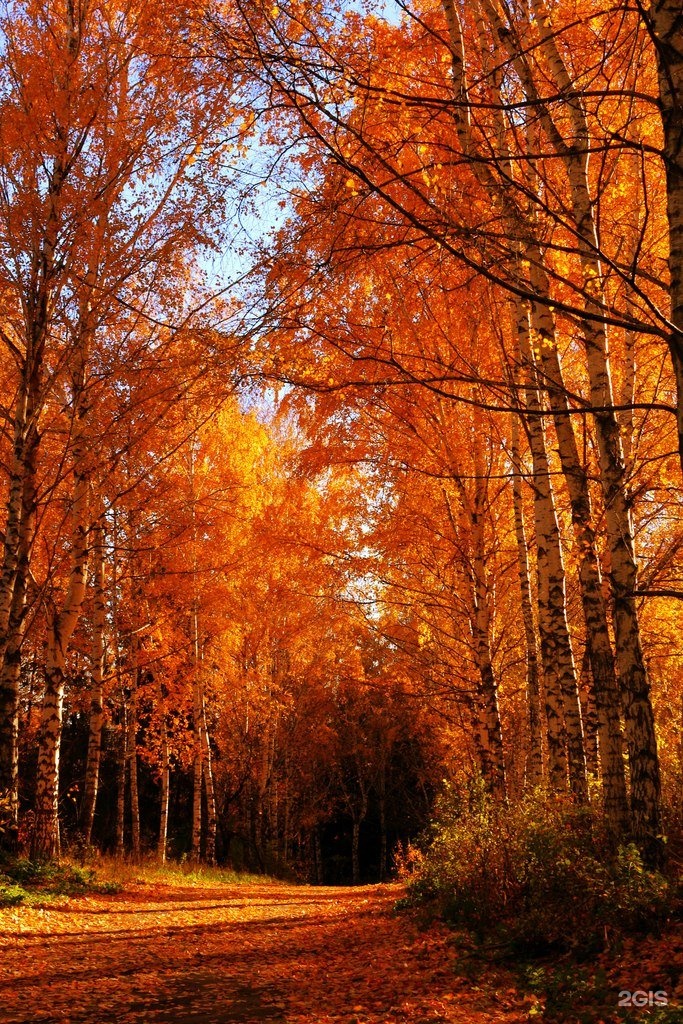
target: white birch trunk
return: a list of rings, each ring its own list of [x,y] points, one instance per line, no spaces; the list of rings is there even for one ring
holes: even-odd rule
[[[683,467],[683,23],[680,0],[652,0],[648,12],[648,28],[655,40],[655,50],[658,66],[660,105],[664,135],[664,159],[667,187],[667,209],[669,232],[669,258],[672,330],[669,345],[677,386],[677,415],[680,459]]]
[[[116,817],[115,840],[115,853],[118,858],[123,858],[125,851],[125,800],[127,753],[127,709],[123,693],[121,699],[120,721],[118,729],[116,772]]]
[[[193,773],[193,817],[192,840],[192,859],[197,862],[201,860],[202,815],[203,748],[202,725],[202,713],[203,709],[197,598],[194,596],[191,617],[192,666],[193,686],[193,740],[194,750]]]
[[[564,763],[567,753],[571,791],[578,801],[585,802],[588,797],[585,757],[578,688],[566,617],[565,586],[560,537],[548,469],[540,404],[536,388],[536,374],[529,334],[529,312],[524,303],[518,299],[516,318],[522,362],[527,364],[530,377],[526,393],[527,405],[531,413],[528,423],[534,468],[539,613],[548,730],[550,784],[558,791],[564,790]],[[511,207],[504,189],[500,189],[485,160],[480,160],[472,139],[462,26],[454,0],[443,0],[449,35],[456,103],[453,114],[463,152],[473,159],[472,171],[499,203],[515,231],[517,211]],[[507,151],[503,150],[497,156],[512,181],[513,172]],[[477,9],[481,38],[483,34],[483,8],[488,12],[491,5],[484,0],[481,10]],[[504,125],[500,116],[497,121],[499,141],[503,147]],[[499,73],[491,77],[500,100]]]
[[[103,699],[103,684],[106,654],[105,634],[106,611],[104,541],[102,522],[98,521],[93,530],[93,561],[94,565],[93,612],[92,628],[93,632],[89,732],[85,775],[84,796],[81,817],[81,831],[84,847],[89,847],[91,840],[99,783],[104,718]]]
[[[582,271],[586,312],[597,319],[586,317],[582,324],[598,445],[607,534],[610,551],[610,581],[614,606],[614,623],[618,670],[621,687],[630,767],[631,807],[634,832],[649,860],[654,862],[661,858],[661,789],[654,720],[634,594],[637,589],[637,570],[630,513],[625,487],[625,467],[618,420],[614,408],[606,328],[600,317],[607,303],[603,287],[602,269],[596,254],[599,249],[588,177],[589,163],[589,132],[580,99],[576,94],[566,108],[572,124],[572,145],[567,147],[560,137],[561,152],[566,166]],[[560,91],[572,91],[572,81],[553,36],[549,16],[543,0],[532,0],[532,7],[541,30],[541,48]],[[558,141],[559,133],[548,114],[543,123],[551,130],[550,142]]]
[[[210,742],[206,717],[205,697],[202,685],[201,702],[201,728],[202,766],[206,797],[207,815],[205,849],[205,859],[207,864],[214,865],[216,861],[215,849],[216,845],[217,818],[215,793]]]
[[[167,852],[170,787],[170,761],[167,716],[164,698],[161,685],[159,691],[159,700],[161,719],[160,733],[161,773],[160,822],[157,849],[157,857],[162,865],[166,862]]]
[[[525,775],[525,788],[533,790],[543,783],[543,762],[540,707],[541,703],[538,648],[529,569],[528,547],[525,527],[519,435],[519,417],[512,415],[513,508],[515,528],[516,547],[522,617],[524,628],[527,670],[527,702],[528,748]]]
[[[516,305],[517,320],[516,324],[521,362],[527,375],[526,406],[531,415],[526,418],[533,467],[534,519],[537,556],[538,608],[548,741],[548,771],[551,788],[558,794],[567,790],[567,739],[568,727],[564,693],[576,687],[574,664],[566,617],[564,567],[545,444],[540,400],[536,386],[535,369],[529,334],[529,313],[525,303],[519,301]],[[574,756],[574,784],[582,799],[582,786],[577,784],[577,764]]]
[[[576,540],[581,597],[586,631],[586,645],[590,660],[590,673],[598,714],[604,811],[611,825],[619,831],[628,827],[629,815],[623,760],[623,749],[619,705],[620,701],[615,662],[609,631],[607,612],[592,522],[593,516],[587,476],[580,457],[569,413],[569,407],[558,355],[553,315],[544,303],[533,305],[532,316],[540,354],[545,386],[552,409],[560,459],[569,494],[573,528]],[[540,253],[534,252],[531,278],[534,289],[540,296],[549,297],[548,280],[542,267]]]
[[[0,838],[0,847],[11,855],[16,855],[18,844],[19,803],[19,708],[21,665],[21,654],[26,625],[26,587],[28,572],[28,559],[26,559],[26,569],[20,568],[16,579],[9,623],[8,638],[0,668],[0,793],[7,798],[9,805],[9,819]]]
[[[599,771],[599,759],[598,742],[599,722],[596,705],[595,705],[591,671],[591,653],[587,644],[581,663],[581,685],[580,690],[582,713],[584,728],[587,768],[590,776],[597,779]]]
[[[60,847],[58,810],[59,788],[59,764],[67,648],[78,620],[85,596],[88,564],[87,532],[89,523],[88,512],[89,485],[85,464],[85,440],[81,433],[74,446],[74,488],[72,506],[72,526],[71,541],[72,563],[67,592],[61,610],[54,613],[48,625],[48,639],[46,652],[45,683],[40,723],[35,808],[35,823],[32,841],[32,857],[39,860],[49,860],[59,857]],[[82,409],[77,409],[77,416],[83,415]],[[80,424],[76,429],[81,432]]]
[[[138,776],[137,739],[138,721],[137,711],[139,672],[139,664],[137,638],[135,634],[131,638],[131,678],[130,695],[127,720],[127,761],[130,797],[131,823],[131,850],[134,861],[139,862],[141,854]]]
[[[474,583],[474,629],[475,653],[479,675],[479,689],[485,726],[484,735],[487,747],[486,760],[488,771],[487,781],[494,799],[501,802],[506,800],[506,778],[498,695],[498,687],[493,665],[491,649],[491,623],[490,594],[484,557],[485,543],[483,521],[482,494],[478,493],[472,517],[472,540]],[[475,473],[478,478],[476,483],[477,489],[481,492],[483,480],[482,466],[475,459]]]

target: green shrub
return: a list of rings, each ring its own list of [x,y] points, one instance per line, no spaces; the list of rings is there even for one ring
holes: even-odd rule
[[[536,794],[512,808],[493,805],[480,784],[468,788],[446,787],[437,806],[435,821],[422,849],[422,856],[408,884],[408,902],[436,900],[443,916],[484,936],[494,935],[528,953],[545,952],[553,949],[598,948],[613,930],[658,930],[668,915],[674,896],[672,884],[660,873],[647,870],[635,845],[616,846],[598,818],[588,811]]]
[[[47,889],[53,892],[63,894],[88,890],[94,875],[93,869],[85,869],[68,864],[41,863],[21,859],[5,867],[5,873],[12,879],[22,885]]]
[[[110,894],[120,892],[122,887],[118,882],[97,880],[93,869],[70,864],[38,863],[23,858],[3,865],[3,871],[9,888],[24,892],[24,899],[14,902],[32,902],[43,896],[73,896],[93,892],[101,894]]]
[[[22,884],[29,882],[33,882],[40,873],[43,866],[26,859],[22,858],[11,863],[5,867],[5,873],[17,882]]]
[[[99,894],[116,894],[122,892],[123,886],[121,883],[110,880],[93,882],[91,889]]]
[[[29,894],[24,888],[10,881],[0,881],[0,907],[6,907],[15,906],[24,903]]]

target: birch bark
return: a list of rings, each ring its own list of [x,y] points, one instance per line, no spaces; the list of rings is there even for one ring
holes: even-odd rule
[[[167,852],[170,787],[170,762],[168,732],[166,713],[162,694],[160,696],[162,706],[161,725],[161,789],[160,812],[160,822],[157,849],[157,855],[161,864],[166,863]]]
[[[625,468],[618,421],[614,411],[606,328],[601,313],[606,306],[593,205],[588,178],[590,138],[581,98],[561,57],[545,0],[531,0],[531,11],[538,34],[537,45],[553,79],[554,92],[567,97],[562,107],[572,126],[568,143],[539,93],[532,75],[527,45],[518,47],[519,36],[506,25],[493,0],[481,0],[481,9],[517,75],[550,146],[564,163],[569,187],[571,211],[583,277],[584,306],[587,315],[581,324],[596,428],[610,558],[610,580],[613,602],[618,671],[630,765],[631,814],[634,831],[650,861],[660,859],[660,782],[655,731],[634,595],[637,584],[637,571],[628,503],[625,492]],[[444,0],[453,56],[454,77],[464,83],[464,54],[461,28],[453,0]],[[456,113],[464,152],[469,153],[469,115]],[[669,23],[669,31],[681,31],[676,17]],[[467,91],[461,87],[462,109],[467,110]],[[519,17],[528,22],[528,14],[522,10]],[[671,8],[670,0],[663,0],[663,7]]]
[[[35,821],[31,850],[33,859],[48,860],[60,857],[60,845],[58,809],[59,787],[59,765],[67,650],[85,598],[88,566],[89,491],[90,491],[84,418],[86,413],[85,399],[84,362],[80,357],[77,372],[79,396],[75,404],[74,483],[71,513],[71,568],[68,585],[61,611],[54,610],[48,621],[44,692],[41,711],[35,804]]]
[[[531,308],[546,390],[552,410],[560,460],[569,495],[573,527],[576,543],[582,605],[586,630],[586,646],[591,668],[590,676],[597,706],[604,808],[607,819],[618,830],[624,829],[630,824],[623,759],[623,747],[619,708],[620,700],[615,661],[609,631],[608,620],[593,526],[593,514],[587,475],[580,457],[569,413],[569,405],[558,354],[553,316],[546,303],[537,303]],[[549,299],[549,287],[539,251],[532,253],[531,279],[535,292]]]
[[[567,744],[570,785],[575,798],[582,802],[587,800],[587,779],[578,687],[566,617],[564,573],[560,538],[549,475],[541,415],[542,411],[537,389],[536,370],[530,336],[529,310],[524,302],[516,300],[516,326],[522,362],[527,367],[528,379],[526,402],[529,410],[528,427],[534,469],[539,615],[541,651],[545,680],[546,717],[548,722],[549,772],[551,785],[560,792],[564,787],[564,740]],[[473,160],[472,168],[482,185],[495,195],[514,233],[520,213],[510,201],[505,190],[499,187],[485,159],[481,159],[472,138],[463,33],[459,14],[453,0],[442,0],[448,26],[456,101],[454,113],[458,135],[463,152]],[[510,182],[515,179],[504,141],[505,134],[500,97],[500,75],[497,71],[491,75],[494,94],[498,94],[499,112],[497,118],[498,158]],[[484,11],[491,20],[488,0],[482,0],[481,7],[476,8],[480,38],[483,39]],[[483,61],[489,62],[482,46]]]
[[[660,106],[664,136],[664,159],[667,187],[667,208],[669,231],[669,259],[672,327],[669,346],[677,384],[677,416],[680,459],[683,466],[683,22],[680,0],[652,0],[647,14],[648,28],[654,41],[658,68]]]
[[[547,111],[543,116],[544,127],[565,163],[583,278],[586,317],[581,326],[584,342],[599,452],[601,483],[604,495],[605,517],[610,554],[610,581],[613,601],[616,648],[630,766],[631,811],[634,831],[649,862],[661,860],[661,788],[656,738],[649,683],[642,649],[636,604],[637,570],[630,513],[625,488],[625,466],[618,419],[615,413],[606,326],[600,318],[602,310],[607,307],[593,205],[589,184],[590,135],[584,111],[558,47],[544,0],[531,0],[531,6],[540,29],[540,45],[559,91],[573,97],[566,105],[572,128],[571,144],[567,145]]]
[[[81,835],[86,849],[91,841],[99,783],[104,718],[103,699],[103,685],[106,655],[105,634],[106,611],[104,537],[102,523],[99,519],[93,530],[93,543],[92,552],[94,573],[93,600],[93,628],[89,732],[85,774],[84,797],[81,815]]]
[[[486,490],[486,474],[481,451],[481,425],[476,423],[476,409],[473,435],[474,473],[474,497],[469,494],[457,465],[450,442],[444,438],[442,442],[448,459],[450,476],[457,494],[459,513],[454,509],[446,487],[441,488],[454,539],[461,535],[470,537],[464,568],[468,582],[468,607],[473,649],[478,678],[472,701],[473,736],[484,780],[494,799],[503,802],[507,797],[507,787],[502,730],[498,694],[498,683],[493,663],[490,582],[487,568],[485,524],[487,499]],[[446,431],[447,420],[440,406],[439,422]],[[462,531],[458,526],[458,518],[462,523]]]
[[[139,862],[141,854],[140,814],[139,805],[138,768],[137,743],[138,721],[138,688],[140,672],[139,667],[138,642],[137,634],[135,632],[131,638],[131,665],[130,694],[128,704],[127,727],[127,743],[126,743],[131,815],[131,850],[134,861]]]
[[[551,788],[560,793],[567,789],[568,752],[572,759],[572,786],[579,799],[585,799],[585,759],[582,779],[580,753],[577,760],[577,736],[573,741],[572,747],[568,749],[568,730],[581,725],[574,715],[567,715],[564,696],[577,688],[573,656],[566,617],[565,578],[560,538],[549,471],[541,413],[541,404],[536,382],[529,327],[529,311],[526,303],[518,301],[516,305],[517,319],[516,325],[520,356],[526,379],[525,407],[532,415],[526,419],[533,468],[532,483],[534,495],[534,521],[537,556],[538,606],[548,741],[548,771]]]
[[[525,774],[525,788],[533,790],[543,783],[543,761],[540,708],[541,702],[538,647],[534,617],[525,522],[522,483],[522,466],[519,437],[519,417],[513,414],[511,423],[513,475],[513,509],[515,529],[516,548],[522,617],[524,628],[527,669],[527,701],[528,747]]]

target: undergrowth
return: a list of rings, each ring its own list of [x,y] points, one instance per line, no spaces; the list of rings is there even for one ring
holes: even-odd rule
[[[272,882],[270,878],[239,873],[228,868],[206,866],[189,861],[160,863],[152,858],[137,862],[121,858],[101,856],[93,851],[83,865],[68,861],[42,864],[26,859],[22,859],[0,863],[0,907],[24,905],[35,906],[52,903],[63,898],[91,894],[112,894],[120,892],[128,885],[185,885],[202,888],[216,885],[265,884]]]
[[[119,892],[122,886],[114,880],[102,880],[97,878],[94,870],[69,863],[37,863],[24,858],[3,863],[0,875],[0,906],[37,905],[53,902],[61,897],[69,897],[91,893],[106,894]]]
[[[445,789],[438,804],[432,829],[418,849],[410,851],[407,894],[400,906],[431,906],[446,920],[471,930],[479,939],[520,956],[567,952],[589,955],[608,946],[613,937],[620,934],[658,932],[680,905],[678,883],[661,873],[647,869],[635,845],[614,843],[597,814],[534,794],[514,807],[502,807],[491,802],[481,786],[467,788],[452,786]]]
[[[120,883],[184,885],[203,887],[214,885],[267,884],[273,880],[262,875],[253,875],[235,871],[227,867],[211,867],[188,860],[178,861],[169,861],[163,864],[152,858],[137,862],[121,858],[97,856],[94,862],[98,873],[103,877]]]

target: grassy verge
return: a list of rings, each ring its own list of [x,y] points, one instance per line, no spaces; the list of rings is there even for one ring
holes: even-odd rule
[[[237,872],[226,867],[210,867],[189,861],[160,863],[156,859],[150,858],[137,863],[120,858],[98,856],[93,862],[97,874],[102,880],[119,884],[184,885],[199,887],[210,887],[216,885],[267,884],[274,882],[270,877]]]
[[[212,868],[188,862],[160,864],[150,859],[137,864],[119,858],[99,857],[91,864],[82,865],[66,860],[59,863],[38,864],[25,858],[0,864],[0,907],[25,906],[43,906],[62,902],[66,899],[91,894],[109,895],[119,893],[131,885],[179,885],[206,888],[221,885],[268,883],[273,880],[265,877],[243,874],[224,868]]]
[[[0,907],[25,905],[30,906],[39,906],[62,901],[66,898],[92,893],[105,894],[115,893],[121,890],[121,884],[112,879],[104,880],[97,877],[93,869],[69,863],[51,864],[39,864],[26,859],[20,859],[15,861],[3,863],[0,873]]]

